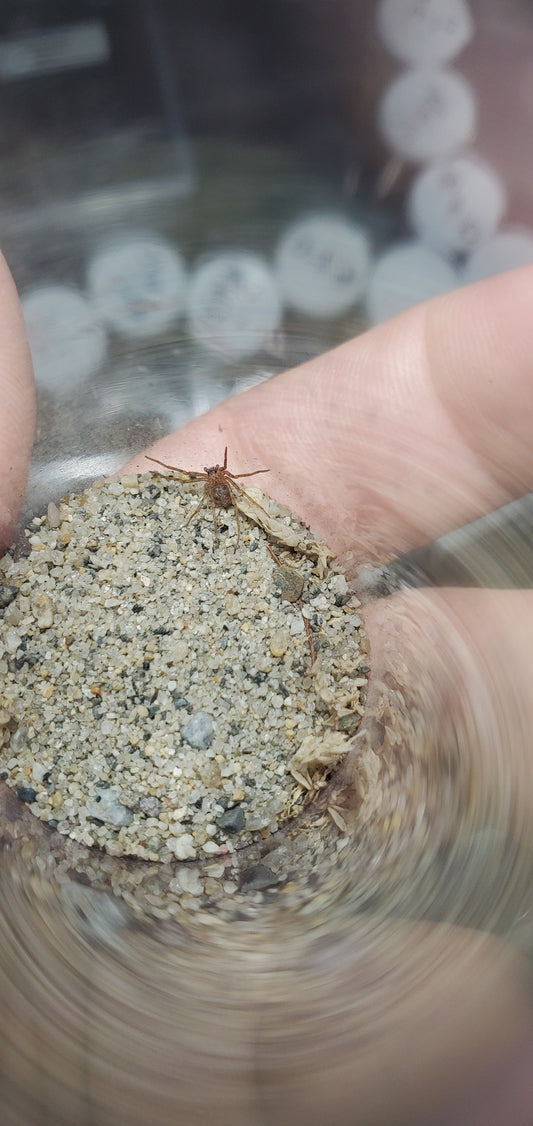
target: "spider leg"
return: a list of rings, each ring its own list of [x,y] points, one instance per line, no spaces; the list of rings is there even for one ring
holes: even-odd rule
[[[188,525],[193,518],[200,510],[205,502],[206,498],[205,492],[199,503],[189,515],[185,521],[185,525]]]
[[[149,460],[168,469],[185,474],[185,475],[191,479],[205,479],[206,475],[204,472],[198,471],[191,471],[171,465],[160,460],[146,455],[147,460]]]
[[[229,488],[234,509],[236,518],[237,528],[237,545],[240,541],[240,521],[238,509],[235,499],[232,492],[233,482],[231,482]]]
[[[226,445],[224,453],[224,461],[223,468],[225,472],[227,469],[227,458],[228,448]]]
[[[260,473],[270,472],[270,469],[261,469],[247,473],[234,474],[227,470],[227,475],[233,479],[253,476]]]
[[[231,479],[231,487],[237,490],[245,496],[262,511],[266,514],[266,511],[260,503],[254,498],[249,496],[245,488],[240,485],[237,481]]]
[[[219,534],[217,517],[216,512],[216,507],[212,496],[210,496],[211,505],[212,509],[214,526],[215,532],[215,538],[217,545],[219,542]]]

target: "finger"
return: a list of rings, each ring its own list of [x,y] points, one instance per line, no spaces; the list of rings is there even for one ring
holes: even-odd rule
[[[196,467],[221,461],[221,446],[228,444],[232,473],[268,466],[271,474],[263,482],[268,491],[290,506],[340,553],[352,552],[354,561],[382,561],[480,516],[530,487],[533,476],[533,446],[529,442],[528,419],[532,404],[530,306],[533,269],[504,275],[420,306],[329,353],[221,405],[154,448],[168,459]]]
[[[373,668],[366,723],[378,714],[383,728],[393,731],[392,739],[403,739],[411,762],[424,763],[437,782],[444,757],[447,753],[454,772],[454,799],[458,818],[465,821],[467,830],[488,825],[506,835],[533,844],[533,759],[530,734],[533,727],[533,699],[530,685],[533,650],[533,591],[448,589],[410,592],[367,606],[365,616],[371,647]],[[355,756],[346,766],[347,773],[356,767]],[[439,800],[444,802],[445,788]],[[387,799],[394,804],[394,794]],[[375,726],[372,731],[375,746]]]
[[[54,881],[33,878],[32,895],[24,894],[24,879],[10,881],[6,873],[0,924],[0,999],[5,1020],[0,1067],[4,1113],[10,1123],[77,1123],[173,1126],[177,1123],[225,1126],[383,1126],[384,1122],[426,1126],[467,1088],[480,1089],[489,1073],[495,1075],[533,1032],[526,971],[520,957],[492,936],[464,929],[364,916],[300,918],[285,907],[288,922],[268,925],[259,912],[252,929],[215,917],[191,933],[176,923],[149,923],[117,932],[103,913],[98,934],[90,943],[64,876],[59,901]],[[89,1091],[91,1118],[85,1114]]]
[[[26,339],[23,318],[14,284],[4,258],[0,255],[0,441],[0,552],[9,544],[20,509],[26,486],[34,433],[35,415],[33,373],[30,354]]]

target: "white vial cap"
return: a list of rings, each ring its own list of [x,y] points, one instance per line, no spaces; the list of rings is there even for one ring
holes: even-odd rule
[[[506,207],[506,195],[503,182],[490,166],[472,157],[462,156],[447,160],[426,169],[416,176],[411,186],[407,205],[410,222],[417,235],[434,248],[445,253],[468,253],[492,236],[502,220]]]
[[[403,159],[424,162],[439,159],[470,142],[474,136],[476,121],[476,100],[468,83],[454,71],[441,69],[433,71],[410,70],[397,77],[386,89],[378,111],[379,128],[385,142],[396,155]]]
[[[90,295],[102,318],[118,332],[131,338],[139,338],[153,336],[166,330],[184,310],[186,290],[186,273],[182,258],[168,242],[158,237],[141,235],[113,242],[101,248],[94,256],[88,265],[88,286]]]
[[[419,241],[410,241],[393,246],[380,257],[371,276],[367,300],[367,312],[372,323],[379,323],[400,313],[418,303],[450,291],[458,284],[456,272],[448,261]]]
[[[286,303],[299,312],[314,317],[336,317],[347,311],[360,300],[366,289],[370,259],[368,238],[357,225],[334,215],[314,215],[298,221],[287,230],[279,243],[276,254],[276,271],[282,296]]]
[[[267,346],[279,327],[281,319],[281,302],[273,272],[260,256],[248,252],[224,251],[197,267],[191,279],[188,302],[189,328],[192,335],[202,344],[230,360],[247,357]]]
[[[464,285],[481,280],[511,269],[533,264],[533,232],[525,228],[518,227],[499,232],[490,240],[476,249],[467,261],[463,270],[461,279]]]
[[[99,369],[105,357],[107,344],[105,330],[92,305],[75,287],[50,284],[43,284],[29,290],[20,298],[37,384],[57,393],[65,392],[70,393],[75,385],[80,384]]]
[[[430,67],[449,62],[458,55],[472,37],[474,30],[474,23],[468,7],[464,0],[381,0],[377,7],[376,26],[378,36],[389,53],[404,63]]]

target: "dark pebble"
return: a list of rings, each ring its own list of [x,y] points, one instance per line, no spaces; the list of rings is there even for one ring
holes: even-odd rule
[[[144,610],[144,606],[137,603],[133,605],[132,610],[133,613],[140,613]]]
[[[31,787],[25,786],[18,786],[16,791],[18,798],[22,801],[28,803],[32,803],[36,801],[37,795],[36,790]]]
[[[18,593],[18,588],[11,585],[4,585],[0,584],[0,610],[6,609],[14,599]]]
[[[160,556],[162,550],[160,544],[154,543],[147,549],[147,553],[149,557],[155,558]]]
[[[216,825],[225,832],[232,835],[241,832],[245,827],[245,818],[243,810],[240,806],[235,806],[234,808],[226,810],[225,812],[215,819]]]
[[[179,693],[175,692],[176,693],[172,693],[172,696],[175,708],[184,708],[188,707],[188,700]]]
[[[277,566],[273,574],[273,583],[275,591],[278,593],[282,601],[287,601],[291,603],[298,601],[302,594],[304,586],[304,577],[294,568],[283,564]]]
[[[360,724],[361,720],[361,716],[356,713],[353,713],[342,716],[338,721],[338,730],[344,733],[349,734],[353,734]]]
[[[280,882],[280,877],[264,865],[258,864],[250,867],[241,872],[240,883],[241,888],[252,891],[260,891],[276,885]]]
[[[347,604],[352,596],[352,592],[346,592],[342,594],[337,594],[335,597],[335,603],[336,607],[342,607]]]
[[[267,673],[260,671],[249,677],[255,684],[259,685],[264,682],[267,678]],[[289,693],[286,694],[289,695]]]

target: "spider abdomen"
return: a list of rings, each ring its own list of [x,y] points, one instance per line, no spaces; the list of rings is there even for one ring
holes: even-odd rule
[[[223,481],[216,481],[209,490],[210,494],[215,505],[224,508],[229,508],[233,506],[233,499],[228,485]]]

